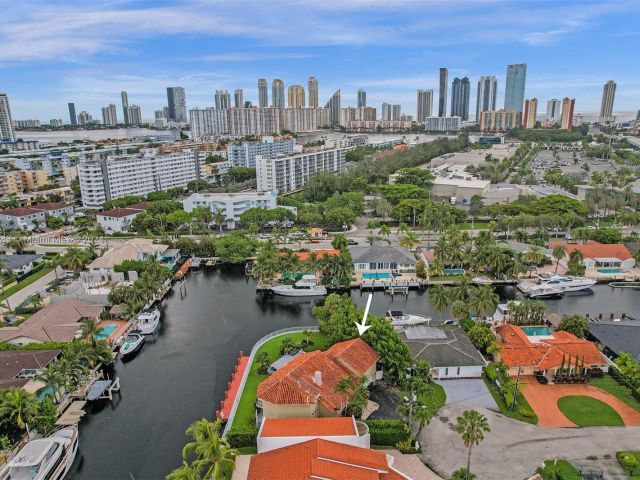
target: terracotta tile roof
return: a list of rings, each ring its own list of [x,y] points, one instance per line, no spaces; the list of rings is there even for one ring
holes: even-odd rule
[[[316,253],[318,259],[322,259],[325,255],[332,256],[337,256],[340,254],[340,250],[336,249],[318,249],[313,251]],[[295,252],[295,256],[299,258],[302,261],[307,261],[311,253],[312,252]]]
[[[563,244],[565,247],[568,255],[575,250],[579,250],[585,258],[617,258],[621,260],[625,260],[631,258],[632,254],[625,245],[621,243],[617,244],[605,244],[595,241],[589,241],[586,243],[581,245],[575,244],[567,244],[563,242],[553,242],[549,244],[550,248],[554,248],[557,244]]]
[[[35,205],[31,205],[31,208],[34,209],[42,211],[43,210],[47,211],[52,210],[56,210],[70,207],[72,206],[61,202],[50,202],[48,203],[44,203]]]
[[[151,204],[151,202],[143,201],[144,202],[139,202],[129,205],[125,206],[126,209],[142,211],[147,209]]]
[[[37,214],[41,211],[33,208],[25,207],[18,207],[15,208],[0,210],[0,214],[9,216],[18,217],[27,216]]]
[[[320,402],[330,411],[337,413],[341,412],[348,403],[349,397],[347,393],[335,392],[336,387],[340,380],[351,377],[361,377],[380,357],[361,338],[339,343],[325,352],[316,351],[300,355],[259,384],[257,392],[258,399],[279,405],[298,404],[310,405]],[[315,373],[320,371],[321,377],[320,386],[315,383]],[[363,358],[346,358],[348,354],[356,354]]]
[[[259,434],[260,437],[290,437],[303,436],[307,437],[338,436],[344,436],[357,435],[357,431],[353,417],[327,417],[323,418],[283,418],[275,419],[265,418]]]
[[[321,439],[316,439],[260,454],[251,457],[247,480],[300,480],[316,478],[330,480],[397,480],[405,478],[392,469],[384,452],[346,445]]]
[[[100,212],[95,215],[97,216],[110,217],[114,217],[119,218],[128,216],[137,215],[142,212],[139,210],[132,209],[128,208],[117,208]]]

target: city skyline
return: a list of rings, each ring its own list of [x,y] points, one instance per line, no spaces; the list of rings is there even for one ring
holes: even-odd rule
[[[416,115],[415,92],[420,89],[439,91],[439,68],[448,68],[449,78],[468,76],[473,86],[482,75],[498,77],[498,107],[502,106],[506,83],[505,70],[507,64],[526,63],[528,67],[525,95],[546,101],[552,98],[575,97],[579,112],[598,113],[603,83],[612,78],[618,83],[614,111],[635,111],[640,97],[640,66],[628,61],[634,55],[634,41],[640,34],[632,21],[640,6],[633,3],[598,2],[547,2],[542,5],[519,2],[464,3],[448,6],[403,0],[401,9],[393,9],[378,0],[353,0],[323,5],[289,2],[271,7],[252,2],[252,10],[265,26],[238,23],[237,4],[168,3],[156,7],[134,2],[74,4],[63,7],[37,3],[14,5],[0,29],[3,51],[0,57],[0,90],[10,95],[14,118],[67,118],[66,103],[76,103],[76,109],[98,115],[102,106],[119,103],[121,90],[135,97],[146,118],[166,104],[165,87],[176,84],[185,88],[188,108],[212,106],[214,90],[243,90],[244,98],[258,105],[257,79],[281,78],[285,85],[306,85],[309,75],[319,79],[318,103],[323,106],[335,90],[342,91],[342,106],[357,106],[357,89],[367,90],[367,104],[378,106],[384,101],[402,105],[402,111]],[[465,34],[453,36],[447,29],[453,24],[465,25]],[[149,24],[131,28],[142,14]],[[356,29],[351,18],[355,11],[362,24]],[[476,105],[475,88],[471,88],[470,109]],[[284,9],[299,22],[281,18]],[[41,28],[44,24],[57,26],[53,33]],[[391,24],[404,24],[405,29],[394,29]],[[572,60],[570,69],[565,62],[569,55]],[[430,20],[419,19],[428,11]],[[173,15],[171,24],[165,22],[168,15]]]

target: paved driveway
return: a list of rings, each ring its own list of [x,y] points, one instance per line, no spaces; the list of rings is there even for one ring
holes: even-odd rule
[[[491,410],[500,411],[486,385],[482,379],[449,379],[447,380],[436,380],[436,382],[443,387],[446,393],[446,405],[464,403],[470,406],[479,406],[487,408]]]
[[[605,472],[605,479],[616,478],[606,466],[619,450],[636,450],[640,444],[640,427],[551,428],[524,423],[505,417],[498,413],[479,407],[475,408],[487,417],[492,432],[486,434],[483,444],[473,447],[471,469],[480,480],[519,480],[529,478],[545,459],[562,458],[579,463],[589,459],[592,465],[598,463]],[[464,404],[446,405],[423,431],[421,435],[421,442],[423,450],[423,461],[440,476],[448,479],[453,471],[466,465],[467,451],[455,429],[456,419],[469,406]]]

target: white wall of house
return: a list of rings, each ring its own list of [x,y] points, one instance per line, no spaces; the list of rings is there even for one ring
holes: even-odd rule
[[[96,215],[97,221],[103,230],[107,233],[120,232],[120,233],[129,231],[133,219],[139,214],[137,213],[131,215],[119,217],[112,217],[100,215]]]
[[[313,436],[279,437],[264,437],[258,436],[257,441],[257,449],[258,453],[264,453],[276,449],[312,440],[318,438],[334,442],[370,449],[370,435],[368,433],[362,436],[355,435],[345,436]]]
[[[433,378],[440,379],[467,378],[480,378],[482,375],[482,366],[462,366],[458,367],[437,367],[432,369]]]

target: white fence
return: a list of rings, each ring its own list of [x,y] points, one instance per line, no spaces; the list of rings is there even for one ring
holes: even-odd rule
[[[307,326],[305,327],[291,327],[275,331],[265,336],[258,340],[252,349],[249,358],[247,366],[243,374],[240,385],[232,406],[227,422],[223,431],[223,437],[227,437],[226,436],[233,423],[234,417],[237,410],[240,399],[243,393],[248,376],[250,374],[255,356],[260,347],[273,338],[290,333],[308,331],[317,332],[319,331],[318,326]]]

